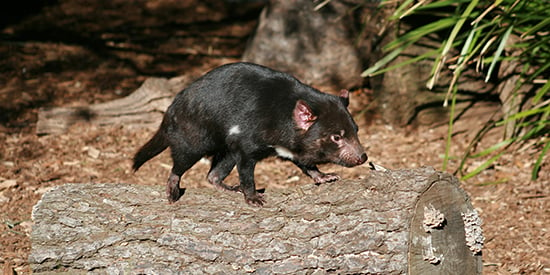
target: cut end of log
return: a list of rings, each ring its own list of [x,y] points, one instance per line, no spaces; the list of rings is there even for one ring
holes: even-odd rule
[[[409,259],[409,274],[481,274],[482,263],[480,253],[472,253],[472,245],[469,240],[471,235],[482,236],[481,227],[477,226],[481,221],[476,219],[477,224],[473,225],[466,223],[464,217],[465,213],[476,213],[464,191],[460,189],[458,179],[448,174],[440,174],[438,178],[433,179],[434,183],[419,197],[411,220],[408,255]],[[470,233],[473,227],[476,233]],[[474,215],[467,214],[468,218]]]

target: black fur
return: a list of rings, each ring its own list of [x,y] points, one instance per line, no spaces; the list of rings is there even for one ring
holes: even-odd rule
[[[330,162],[350,167],[364,163],[367,158],[357,138],[357,127],[347,109],[347,90],[344,97],[326,94],[302,83],[292,76],[259,65],[248,63],[235,63],[218,67],[200,78],[178,94],[167,110],[160,127],[155,135],[135,154],[133,167],[136,171],[141,165],[170,146],[174,166],[168,182],[167,192],[171,203],[179,199],[179,183],[181,175],[204,156],[213,156],[211,168],[207,179],[216,186],[225,189],[242,192],[249,204],[260,206],[265,202],[261,194],[256,193],[254,179],[254,169],[257,162],[267,157],[275,155],[291,160],[318,183],[339,179],[335,174],[324,174],[317,169],[315,165]],[[240,179],[240,187],[230,187],[223,184],[223,180],[236,165]]]

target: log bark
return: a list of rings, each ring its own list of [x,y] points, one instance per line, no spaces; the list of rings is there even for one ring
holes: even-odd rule
[[[36,131],[38,135],[53,134],[60,134],[66,132],[70,126],[76,123],[86,121],[92,124],[99,125],[106,125],[121,124],[138,127],[158,126],[162,118],[164,112],[171,102],[176,93],[183,89],[187,83],[190,83],[190,77],[184,76],[170,79],[160,78],[149,78],[143,83],[141,87],[126,97],[103,103],[94,104],[86,106],[41,108],[39,111]]]
[[[62,273],[88,272],[92,274],[191,274],[195,273],[240,274],[350,274],[480,274],[482,237],[479,218],[455,177],[429,168],[411,170],[373,171],[365,180],[344,180],[317,186],[312,184],[286,189],[266,189],[267,205],[261,209],[246,205],[240,194],[207,189],[187,189],[181,200],[174,204],[168,204],[162,187],[125,184],[69,184],[57,187],[46,193],[33,209],[32,250],[29,259],[33,272],[38,274],[51,272]]]

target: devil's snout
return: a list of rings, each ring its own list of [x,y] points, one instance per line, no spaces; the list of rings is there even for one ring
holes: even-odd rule
[[[353,146],[352,144],[348,144],[348,146],[345,146],[341,148],[340,157],[341,162],[343,162],[344,166],[351,167],[355,166],[360,165],[366,162],[368,158],[367,154],[364,151],[362,147],[357,145]]]
[[[351,166],[353,166],[360,165],[366,162],[368,158],[367,154],[364,152],[358,152],[355,157],[354,157],[350,159],[351,163],[350,162]]]
[[[365,163],[368,159],[368,158],[367,154],[363,152],[360,157],[359,160],[358,166],[359,165]]]

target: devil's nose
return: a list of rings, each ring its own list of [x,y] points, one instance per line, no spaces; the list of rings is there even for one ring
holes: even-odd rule
[[[360,164],[361,164],[365,163],[368,159],[368,157],[366,153],[364,153],[360,156],[359,163]]]

